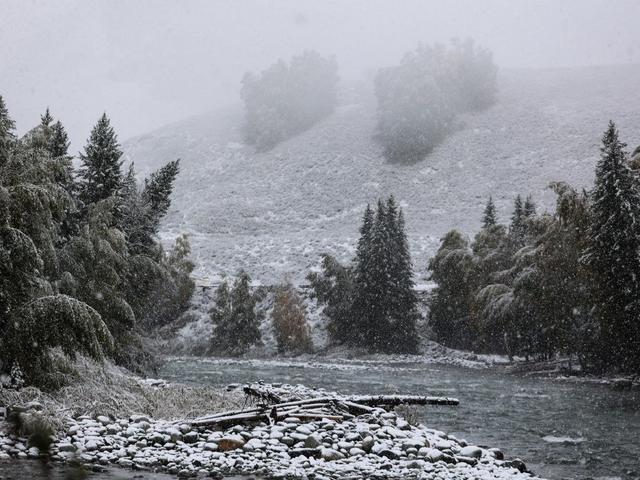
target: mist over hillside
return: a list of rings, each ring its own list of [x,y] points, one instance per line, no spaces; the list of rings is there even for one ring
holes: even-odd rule
[[[416,278],[425,278],[427,259],[435,252],[440,236],[453,227],[468,233],[477,231],[487,196],[493,195],[501,222],[508,221],[515,194],[531,194],[543,209],[553,206],[554,195],[546,189],[548,182],[562,180],[585,188],[591,184],[602,133],[610,118],[615,120],[630,150],[640,143],[640,97],[636,94],[640,79],[640,66],[622,66],[539,70],[504,70],[499,73],[498,103],[485,112],[463,116],[461,127],[422,162],[406,166],[387,163],[373,137],[375,122],[375,100],[366,93],[348,95],[333,115],[297,136],[262,154],[242,143],[242,110],[240,104],[163,128],[125,142],[124,151],[142,175],[172,159],[181,158],[183,169],[177,180],[171,209],[162,226],[162,238],[171,240],[183,231],[190,235],[197,276],[211,279],[221,274],[233,274],[242,267],[263,284],[287,280],[300,281],[326,251],[345,261],[352,258],[364,205],[392,193],[404,209]]]

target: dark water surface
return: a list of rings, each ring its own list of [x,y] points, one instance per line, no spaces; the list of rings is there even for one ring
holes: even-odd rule
[[[188,358],[171,360],[163,368],[160,377],[171,381],[198,384],[225,384],[263,380],[269,382],[296,383],[335,390],[345,393],[388,393],[396,390],[401,393],[441,395],[459,397],[460,407],[419,407],[420,421],[431,427],[451,433],[472,443],[501,448],[509,458],[521,457],[536,474],[550,479],[612,477],[631,479],[640,477],[640,391],[614,391],[605,385],[546,379],[525,378],[495,371],[415,364],[356,362],[335,366],[327,364],[313,365],[264,361],[206,361]]]
[[[16,461],[0,461],[0,480],[72,480],[83,478],[82,476],[73,476],[71,471],[60,464],[46,465],[39,461],[35,460],[18,460]],[[132,480],[134,479],[175,480],[175,476],[160,474],[143,473],[139,471],[128,470],[117,468],[111,468],[102,473],[90,473],[87,479],[94,480]]]

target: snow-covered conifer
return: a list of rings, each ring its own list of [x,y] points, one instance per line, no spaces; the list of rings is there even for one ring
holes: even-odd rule
[[[620,141],[617,128],[611,121],[602,139],[601,156],[596,167],[595,184],[591,193],[590,224],[588,232],[588,243],[583,259],[590,272],[593,286],[592,293],[595,305],[595,314],[599,322],[602,337],[601,352],[603,361],[609,362],[624,370],[637,369],[640,365],[640,282],[640,189],[637,178],[629,167],[624,143]]]
[[[482,223],[483,224],[483,228],[487,228],[496,224],[497,223],[495,205],[492,199],[492,196],[490,196],[484,211]]]
[[[80,199],[87,205],[106,199],[112,196],[117,195],[122,184],[121,161],[122,153],[114,130],[107,115],[103,114],[92,130],[83,152],[80,156],[81,164],[79,173],[80,181]]]

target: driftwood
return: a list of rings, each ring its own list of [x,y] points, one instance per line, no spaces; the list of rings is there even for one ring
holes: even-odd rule
[[[327,419],[339,421],[355,418],[349,411],[358,410],[358,414],[369,407],[361,406],[357,408],[329,399],[310,399],[299,402],[293,402],[271,405],[240,411],[231,411],[192,420],[191,425],[195,427],[224,428],[232,425],[263,422],[270,423],[292,417],[304,420],[316,420]]]
[[[401,405],[428,405],[451,406],[455,406],[459,405],[459,400],[455,398],[412,395],[387,395],[371,396],[358,395],[345,397],[350,401],[360,404],[372,406],[384,406],[393,407]]]
[[[459,400],[455,398],[413,395],[349,395],[345,396],[338,396],[339,400],[372,407],[393,407],[401,405],[428,405],[451,406],[459,405]],[[254,385],[246,385],[243,389],[246,395],[258,398],[260,401],[268,403],[282,403],[288,401],[268,387],[260,384]],[[304,400],[296,400],[287,403],[292,404],[299,404],[299,402],[333,400],[337,397],[322,397],[316,399],[312,398]]]
[[[196,427],[225,428],[232,425],[264,422],[269,424],[292,417],[302,420],[318,420],[327,419],[337,421],[348,420],[360,415],[381,413],[388,409],[401,405],[444,405],[451,406],[458,405],[459,401],[454,398],[411,395],[361,395],[343,396],[323,391],[314,393],[321,393],[325,396],[306,398],[286,399],[282,398],[286,391],[282,392],[264,385],[246,385],[243,390],[249,396],[257,398],[262,403],[256,407],[239,411],[230,411],[199,418],[191,421],[191,425]]]

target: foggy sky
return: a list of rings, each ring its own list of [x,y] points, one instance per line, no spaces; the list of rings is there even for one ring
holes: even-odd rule
[[[439,0],[216,0],[134,0],[0,0],[0,89],[21,134],[36,124],[46,105],[65,124],[72,140],[73,154],[82,148],[93,124],[104,110],[109,114],[121,140],[186,117],[238,101],[239,83],[244,71],[263,69],[280,57],[287,58],[308,48],[337,56],[341,78],[356,78],[364,71],[397,62],[403,53],[421,42],[445,42],[454,37],[470,37],[493,50],[495,61],[501,67],[552,67],[632,63],[640,63],[640,1],[636,0]]]

